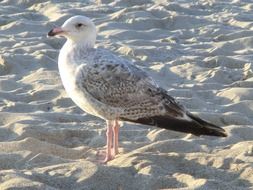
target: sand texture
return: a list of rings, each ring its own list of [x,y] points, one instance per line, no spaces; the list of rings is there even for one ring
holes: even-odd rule
[[[35,189],[50,190],[89,190],[148,190],[163,189],[244,190],[253,189],[253,0],[159,0],[155,1],[147,0],[105,0],[89,1],[75,0],[71,1],[63,0],[40,1],[36,0],[0,0],[0,155],[0,190],[31,190]],[[120,155],[106,165],[93,163],[97,150],[102,149],[105,144],[105,122],[80,110],[67,96],[60,81],[57,65],[58,52],[65,40],[57,38],[47,38],[47,32],[55,26],[59,26],[68,18],[77,14],[85,15],[93,19],[99,32],[97,46],[107,48],[119,55],[131,60],[146,71],[165,89],[192,112],[224,128],[228,134],[228,138],[201,137],[139,125],[125,124],[120,130]]]

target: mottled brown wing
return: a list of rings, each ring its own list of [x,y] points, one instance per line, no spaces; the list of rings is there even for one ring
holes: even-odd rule
[[[179,117],[183,117],[183,108],[177,104],[173,98],[169,96],[165,90],[158,88],[151,78],[143,71],[128,62],[123,62],[122,59],[115,57],[112,60],[107,58],[101,58],[95,63],[79,71],[82,78],[79,85],[92,95],[97,100],[108,106],[119,108],[124,111],[118,117],[129,119],[134,119],[151,116],[168,114],[172,116]]]

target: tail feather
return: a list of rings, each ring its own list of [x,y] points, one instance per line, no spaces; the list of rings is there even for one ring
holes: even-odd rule
[[[182,132],[189,133],[191,133],[197,136],[204,135],[213,136],[226,137],[227,135],[224,129],[201,119],[201,118],[197,117],[190,113],[187,113],[188,118],[187,120],[183,119],[174,118],[170,116],[156,116],[145,118],[140,118],[136,120],[134,120],[123,118],[119,118],[122,120],[137,123],[148,125],[156,126],[160,128]]]
[[[193,120],[198,123],[203,127],[206,129],[206,134],[202,134],[205,135],[216,136],[227,137],[227,135],[226,131],[222,128],[209,122],[202,119],[190,113],[186,114]]]

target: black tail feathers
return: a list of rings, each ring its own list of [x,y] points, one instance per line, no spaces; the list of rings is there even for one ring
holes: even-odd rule
[[[165,116],[163,115],[144,118],[140,118],[136,120],[131,120],[124,118],[119,118],[122,120],[138,123],[148,125],[156,126],[160,128],[182,132],[189,133],[191,133],[197,136],[203,135],[214,136],[222,137],[226,137],[227,135],[224,129],[208,122],[203,120],[200,118],[188,112],[186,115],[190,118],[184,119],[178,118],[174,118],[170,116]]]
[[[208,122],[190,113],[186,114],[195,122],[196,122],[203,128],[205,132],[202,134],[201,135],[218,136],[223,137],[227,137],[227,134],[225,130],[218,126]]]

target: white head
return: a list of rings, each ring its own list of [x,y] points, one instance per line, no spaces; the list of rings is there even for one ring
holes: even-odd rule
[[[79,16],[74,16],[65,21],[63,25],[60,27],[55,28],[51,30],[48,34],[48,36],[62,36],[73,42],[77,44],[86,45],[86,46],[93,47],[95,43],[96,39],[96,28],[92,20],[87,17],[77,15]]]

